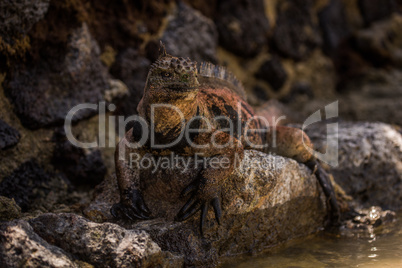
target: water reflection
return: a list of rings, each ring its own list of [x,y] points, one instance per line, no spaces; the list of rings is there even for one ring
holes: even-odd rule
[[[371,233],[361,234],[353,236],[343,236],[325,233],[321,233],[280,250],[276,252],[270,252],[258,257],[251,257],[229,262],[221,266],[222,268],[235,267],[239,268],[252,267],[262,267],[266,268],[273,267],[301,268],[308,267],[402,267],[402,218],[400,212],[398,219],[395,223],[388,224],[387,226],[374,229]]]

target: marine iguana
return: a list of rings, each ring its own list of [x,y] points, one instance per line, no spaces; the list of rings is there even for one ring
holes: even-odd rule
[[[144,90],[144,94],[137,108],[139,115],[148,123],[153,123],[157,144],[169,144],[176,140],[176,144],[163,149],[153,148],[149,142],[149,137],[145,137],[147,142],[132,150],[143,156],[148,153],[155,155],[162,155],[172,152],[185,156],[201,155],[207,158],[213,157],[217,159],[227,158],[229,163],[226,167],[218,167],[208,164],[201,170],[196,179],[183,190],[182,197],[191,196],[175,217],[177,221],[183,221],[193,216],[196,212],[201,211],[199,230],[203,236],[203,227],[209,207],[212,206],[219,225],[222,213],[220,204],[219,193],[226,179],[232,172],[236,164],[235,158],[239,156],[241,161],[244,149],[256,149],[267,153],[272,152],[295,160],[308,166],[315,174],[327,198],[328,208],[332,219],[339,220],[339,208],[332,185],[327,174],[314,156],[305,147],[312,147],[310,140],[306,134],[300,129],[283,126],[269,127],[263,117],[257,117],[253,109],[246,101],[246,96],[242,84],[225,68],[206,63],[198,64],[188,58],[176,57],[167,54],[164,46],[161,42],[160,55],[156,62],[151,65]],[[140,181],[146,179],[141,177],[141,172],[128,166],[126,150],[129,143],[139,143],[144,137],[143,125],[136,121],[134,125],[125,135],[117,146],[115,157],[116,173],[120,194],[120,202],[112,206],[111,213],[116,218],[123,216],[129,219],[150,219],[151,213],[143,199],[140,187]],[[178,139],[182,131],[192,129],[187,138]],[[164,107],[165,103],[170,105],[181,112],[181,116],[177,113],[171,111],[171,107]],[[164,104],[156,111],[150,107],[156,104]],[[276,144],[271,144],[273,136]]]

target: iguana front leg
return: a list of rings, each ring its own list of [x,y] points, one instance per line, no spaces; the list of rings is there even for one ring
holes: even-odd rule
[[[149,219],[151,214],[143,199],[142,193],[139,188],[140,182],[140,169],[132,166],[130,162],[132,154],[136,154],[141,157],[146,154],[146,150],[143,148],[135,149],[129,147],[130,143],[133,144],[137,141],[133,135],[133,128],[126,133],[124,138],[118,143],[115,155],[116,174],[120,193],[120,202],[113,205],[109,212],[116,218],[125,217],[131,220],[138,219]]]
[[[199,226],[201,235],[203,236],[203,228],[210,204],[214,210],[216,219],[219,225],[222,212],[221,209],[219,194],[222,186],[227,178],[233,171],[236,165],[240,163],[244,155],[243,147],[237,143],[237,140],[226,133],[222,132],[218,132],[216,136],[220,144],[227,144],[230,140],[233,142],[232,146],[226,146],[222,148],[213,144],[208,149],[203,152],[204,155],[208,155],[206,167],[200,171],[197,178],[183,190],[181,195],[184,197],[191,196],[176,216],[176,221],[183,221],[191,217],[201,209],[200,224]],[[198,143],[205,144],[204,142],[210,141],[210,135],[201,135],[198,139]]]
[[[306,148],[314,148],[307,134],[301,129],[282,126],[278,126],[275,128],[267,132],[266,141],[267,147],[262,150],[265,152],[270,152],[293,159],[308,166],[315,174],[326,196],[329,207],[331,222],[339,222],[340,216],[340,209],[335,196],[335,192],[331,182],[329,176],[315,157]]]

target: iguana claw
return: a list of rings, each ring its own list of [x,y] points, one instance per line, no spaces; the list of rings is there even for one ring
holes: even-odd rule
[[[192,195],[178,213],[175,220],[179,221],[183,221],[193,216],[197,212],[201,209],[200,224],[199,226],[200,230],[201,236],[204,236],[203,229],[210,204],[213,208],[215,213],[215,217],[218,224],[220,224],[221,214],[222,214],[221,209],[219,198],[217,196],[210,198],[203,198],[197,190],[199,187],[199,182],[193,182],[183,190],[181,194],[183,197],[191,193],[193,193]]]
[[[113,217],[118,218],[125,217],[131,220],[139,219],[143,220],[148,219],[150,219],[150,214],[151,214],[143,199],[141,192],[137,190],[134,190],[131,195],[131,199],[127,202],[122,202],[114,204],[111,208],[110,211]]]

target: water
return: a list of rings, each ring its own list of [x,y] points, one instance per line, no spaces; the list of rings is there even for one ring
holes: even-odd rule
[[[315,267],[402,267],[402,217],[400,212],[397,221],[378,228],[371,233],[357,234],[348,237],[324,232],[303,240],[297,241],[281,249],[277,249],[269,252],[257,257],[246,257],[223,264],[221,268],[238,267],[236,268],[255,267],[265,268],[274,267],[300,268]]]

